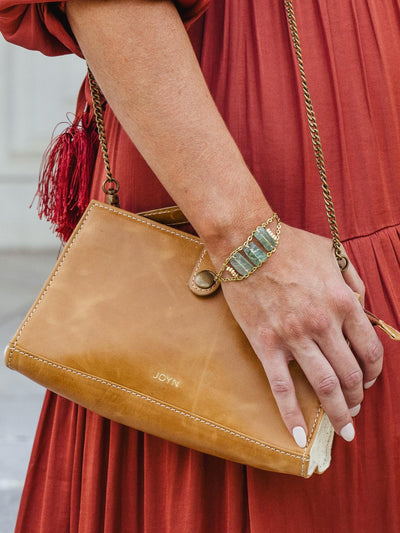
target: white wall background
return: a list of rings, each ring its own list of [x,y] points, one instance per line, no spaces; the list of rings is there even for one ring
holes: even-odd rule
[[[51,58],[9,44],[0,35],[0,250],[11,249],[41,249],[59,247],[58,239],[49,231],[48,224],[44,221],[39,221],[35,207],[29,208],[35,193],[42,154],[49,143],[56,124],[67,121],[66,114],[74,112],[77,94],[85,73],[85,62],[75,56],[66,56]],[[61,127],[56,131],[61,131],[65,127]]]

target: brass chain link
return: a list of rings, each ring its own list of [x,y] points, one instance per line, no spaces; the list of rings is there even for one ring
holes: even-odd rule
[[[106,139],[105,131],[103,110],[102,109],[100,91],[98,85],[89,67],[87,67],[89,84],[92,98],[95,118],[99,140],[101,148],[106,171],[106,178],[102,185],[103,192],[106,194],[107,203],[119,207],[119,203],[118,192],[120,187],[119,183],[112,175],[108,152],[108,147]]]
[[[292,0],[284,0],[288,23],[294,50],[297,58],[303,92],[304,96],[307,118],[318,171],[321,179],[322,185],[323,196],[333,243],[335,255],[341,270],[344,271],[348,265],[348,258],[343,254],[332,196],[328,185],[324,158],[323,154],[321,141],[318,129],[310,93],[307,82],[304,67],[300,42]]]

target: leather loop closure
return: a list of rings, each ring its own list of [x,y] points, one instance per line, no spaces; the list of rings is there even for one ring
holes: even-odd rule
[[[215,269],[207,252],[205,248],[203,248],[201,255],[194,268],[188,283],[189,287],[192,292],[198,296],[208,296],[214,293],[219,289],[220,285],[220,281],[218,280],[214,281],[211,286],[200,286],[203,284],[199,284],[199,276],[204,273],[211,277],[211,274],[215,276]]]

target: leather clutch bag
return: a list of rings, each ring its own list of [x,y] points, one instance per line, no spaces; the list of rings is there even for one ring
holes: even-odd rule
[[[44,287],[6,350],[7,365],[53,391],[107,418],[200,451],[263,469],[309,477],[314,471],[322,472],[329,466],[333,429],[312,389],[298,366],[290,363],[296,391],[308,428],[308,442],[304,449],[298,447],[282,421],[262,366],[233,316],[216,283],[210,288],[202,288],[202,279],[213,267],[204,246],[197,237],[149,219],[97,201],[92,201],[65,247]]]

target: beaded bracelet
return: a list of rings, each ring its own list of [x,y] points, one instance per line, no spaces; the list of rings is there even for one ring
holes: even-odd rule
[[[218,273],[215,276],[215,281],[239,281],[247,278],[253,273],[276,251],[279,241],[281,227],[281,223],[278,215],[275,212],[269,219],[255,229],[243,244],[237,248],[227,257]],[[277,223],[275,233],[268,227],[275,219]],[[230,277],[223,277],[224,272],[230,273]],[[254,242],[255,238],[258,243]]]

